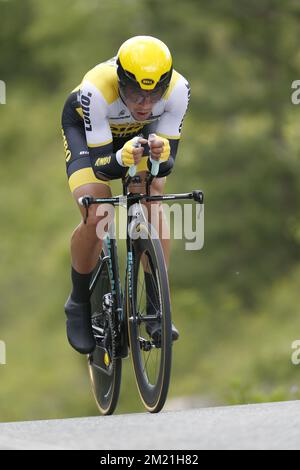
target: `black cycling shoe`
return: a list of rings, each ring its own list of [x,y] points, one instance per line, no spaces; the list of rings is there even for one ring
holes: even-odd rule
[[[65,311],[67,318],[66,324],[68,341],[73,348],[78,352],[82,354],[89,354],[93,352],[96,346],[95,339],[93,333],[91,319],[91,310],[90,303],[80,303],[73,301],[70,295],[65,306]]]
[[[152,322],[147,322],[146,326],[146,330],[149,335],[155,344],[160,344],[161,336],[161,325],[159,322],[151,321]],[[174,324],[172,324],[172,341],[177,341],[179,338],[179,332],[176,328]]]

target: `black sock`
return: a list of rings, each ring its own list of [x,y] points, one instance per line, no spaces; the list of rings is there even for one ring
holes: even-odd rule
[[[150,273],[144,272],[145,278],[145,288],[147,296],[147,314],[155,314],[156,312],[159,308],[159,293],[157,288],[156,281],[152,274]]]
[[[92,277],[93,271],[90,273],[86,274],[82,274],[78,273],[72,266],[72,270],[71,275],[73,287],[71,295],[72,299],[76,302],[81,303],[85,303],[89,301],[90,297],[90,295],[89,288]]]

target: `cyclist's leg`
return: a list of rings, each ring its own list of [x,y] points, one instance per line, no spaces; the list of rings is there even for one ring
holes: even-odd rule
[[[92,166],[86,141],[85,133],[83,125],[65,124],[63,128],[63,136],[66,155],[67,172],[70,189],[83,217],[85,213],[85,209],[78,204],[78,198],[85,195],[89,195],[95,197],[111,197],[110,183],[106,177],[99,179],[95,176]],[[101,250],[101,242],[97,236],[96,231],[97,223],[102,219],[96,215],[98,207],[93,205],[89,210],[89,215],[86,225],[82,221],[73,233],[71,243],[71,251],[73,268],[79,273],[84,274],[91,273],[95,267],[98,258],[98,254]]]
[[[89,215],[85,225],[83,219],[73,233],[71,241],[72,273],[72,292],[66,304],[65,309],[67,317],[67,335],[70,343],[75,350],[84,354],[88,354],[94,351],[96,345],[92,328],[90,306],[90,296],[89,287],[94,269],[96,267],[102,248],[102,239],[97,236],[97,224],[103,219],[96,214],[96,212],[99,206],[94,205],[89,208]],[[77,202],[78,198],[88,194],[94,197],[110,197],[111,193],[110,188],[104,184],[98,183],[89,183],[81,186],[75,189],[73,195]],[[79,207],[83,218],[85,216],[83,208]]]
[[[99,180],[99,183],[91,183],[80,186],[73,191],[73,196],[80,210],[83,219],[74,231],[71,240],[71,249],[72,265],[77,272],[82,273],[88,273],[92,272],[96,265],[102,248],[102,240],[97,233],[97,225],[103,220],[104,216],[97,215],[99,205],[94,205],[90,206],[88,216],[86,223],[84,221],[86,210],[78,204],[78,199],[86,195],[96,198],[104,198],[112,196],[110,187],[106,184],[102,184]]]
[[[96,345],[91,324],[89,294],[89,287],[93,271],[96,265],[102,246],[96,232],[97,223],[102,219],[96,215],[97,207],[93,206],[90,210],[86,225],[82,221],[73,233],[71,242],[72,270],[72,291],[65,306],[65,310],[67,317],[67,335],[70,343],[74,349],[83,354],[91,353]],[[77,203],[78,198],[87,194],[96,197],[106,197],[111,195],[109,182],[102,181],[95,177],[91,164],[83,126],[70,124],[63,121],[63,135],[70,189]],[[83,208],[79,207],[83,216]]]
[[[67,317],[67,335],[70,343],[74,349],[81,353],[86,354],[92,353],[96,345],[91,324],[90,300],[90,293],[89,288],[93,272],[97,264],[102,248],[102,239],[97,236],[97,225],[102,218],[96,214],[98,207],[93,205],[89,210],[89,215],[85,225],[83,220],[73,232],[71,240],[71,251],[72,265],[71,269],[72,285],[72,292],[65,306],[65,310]],[[107,185],[100,183],[87,183],[73,190],[73,195],[78,205],[78,198],[88,194],[93,197],[110,197],[111,193],[110,189]],[[84,208],[79,207],[83,219],[85,216]]]

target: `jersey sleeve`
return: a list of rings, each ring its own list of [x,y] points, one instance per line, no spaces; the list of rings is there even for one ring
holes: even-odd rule
[[[170,140],[178,140],[180,139],[183,121],[187,110],[190,99],[190,86],[184,77],[180,76],[176,83],[167,100],[165,111],[161,118],[157,127],[157,134]]]
[[[112,135],[107,116],[108,105],[104,97],[98,88],[92,83],[87,80],[84,80],[81,87],[80,98],[81,105],[85,126],[86,138],[89,149],[94,149],[109,145],[113,143]]]
[[[114,179],[115,175],[119,176],[120,167],[124,167],[118,156],[113,150],[113,139],[111,130],[107,116],[108,106],[107,102],[101,92],[94,84],[85,79],[81,87],[80,99],[85,127],[86,138],[92,167],[96,176],[101,180],[101,174],[100,167],[97,172],[95,169],[100,162],[105,162],[105,170],[107,175],[111,173],[111,179]]]
[[[181,75],[175,84],[175,85],[168,96],[164,114],[162,116],[156,129],[156,134],[169,140],[171,150],[169,160],[160,165],[159,177],[169,176],[174,167],[180,139],[184,117],[187,111],[190,98],[190,85]],[[150,171],[150,164],[148,161],[148,167]]]

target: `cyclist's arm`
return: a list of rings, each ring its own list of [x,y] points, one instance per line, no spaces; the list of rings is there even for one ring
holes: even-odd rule
[[[156,130],[157,135],[168,139],[171,150],[170,157],[168,161],[160,165],[160,176],[166,176],[171,173],[172,169],[174,166],[181,134],[183,122],[188,106],[190,98],[190,85],[181,75],[171,92],[166,104],[165,111],[160,120]]]

